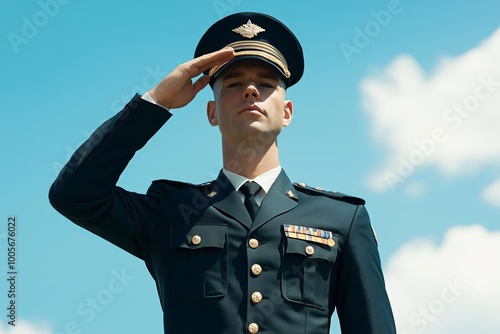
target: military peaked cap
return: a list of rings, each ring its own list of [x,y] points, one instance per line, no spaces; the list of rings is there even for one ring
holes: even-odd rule
[[[209,28],[202,37],[195,51],[195,57],[219,50],[225,47],[232,47],[235,51],[236,57],[224,64],[213,67],[205,71],[211,78],[211,85],[222,71],[229,65],[241,59],[260,59],[274,66],[283,76],[286,86],[290,87],[299,81],[302,76],[304,68],[304,63],[302,47],[296,37],[283,23],[268,15],[250,12],[243,12],[228,16],[218,21]]]

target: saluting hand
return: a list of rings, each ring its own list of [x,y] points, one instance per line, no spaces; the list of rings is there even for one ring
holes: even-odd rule
[[[204,75],[193,83],[191,79],[199,75],[204,71],[216,65],[222,64],[230,60],[234,57],[234,50],[231,48],[226,48],[201,56],[178,66],[170,73],[155,87],[148,92],[156,103],[168,108],[180,108],[186,105],[193,100],[197,93],[200,91],[209,83],[210,79],[208,75]]]

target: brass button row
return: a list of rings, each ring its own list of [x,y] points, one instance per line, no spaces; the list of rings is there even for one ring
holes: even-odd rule
[[[252,302],[256,304],[260,302],[261,301],[263,297],[261,293],[257,291],[252,293],[251,298]],[[251,334],[255,334],[259,332],[259,327],[257,323],[250,323],[247,328],[249,333]],[[258,264],[253,264],[251,267],[251,271],[254,275],[259,276],[262,272],[262,267]],[[259,247],[259,242],[256,238],[253,238],[249,239],[248,244],[250,248],[255,249]]]

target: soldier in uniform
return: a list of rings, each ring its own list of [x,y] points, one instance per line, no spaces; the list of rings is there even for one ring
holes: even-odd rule
[[[137,95],[115,116],[100,126],[74,154],[53,184],[49,193],[51,204],[68,219],[143,260],[155,281],[163,310],[165,333],[197,334],[202,333],[291,333],[325,334],[329,332],[331,316],[337,310],[342,332],[348,334],[395,334],[393,317],[385,286],[375,237],[362,199],[291,182],[279,164],[277,136],[293,119],[293,103],[285,98],[285,90],[298,82],[303,73],[304,63],[301,45],[291,31],[275,18],[257,13],[238,13],[222,19],[207,30],[197,46],[194,59],[178,66],[155,87],[142,96]],[[223,167],[216,180],[200,185],[168,180],[155,180],[145,194],[137,194],[116,186],[119,176],[133,157],[172,115],[170,111],[185,106],[209,83],[215,98],[206,105],[209,124],[219,127],[222,139]]]

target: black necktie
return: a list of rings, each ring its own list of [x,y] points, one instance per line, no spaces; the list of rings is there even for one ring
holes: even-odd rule
[[[252,219],[253,221],[256,215],[259,208],[259,207],[255,199],[255,195],[261,188],[257,183],[249,181],[248,181],[242,185],[239,190],[243,193],[245,197],[244,204],[250,215]]]

